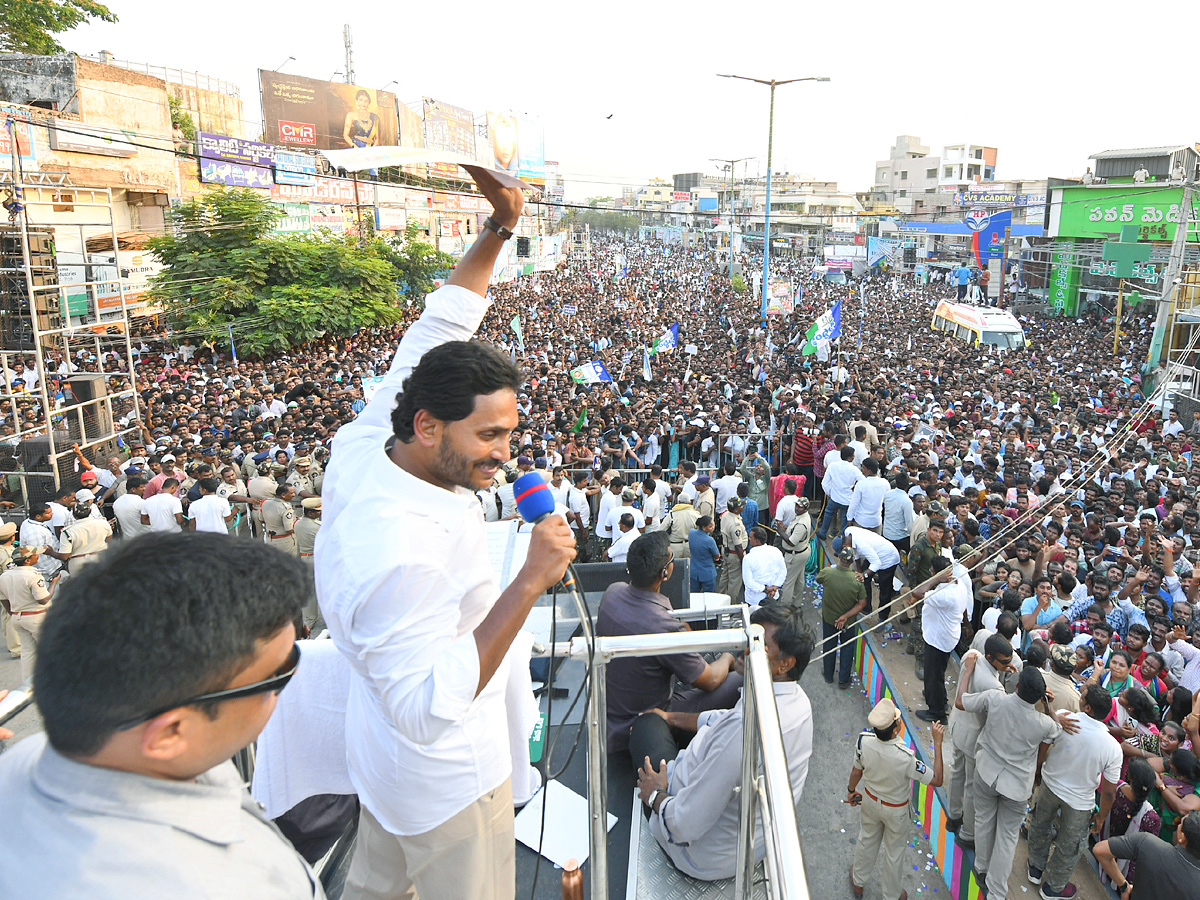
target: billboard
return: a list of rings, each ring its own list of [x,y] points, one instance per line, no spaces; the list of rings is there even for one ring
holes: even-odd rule
[[[473,114],[468,110],[425,97],[424,102],[424,125],[425,147],[429,149],[448,150],[474,158],[476,154]],[[442,177],[458,177],[458,166],[446,163],[431,163],[429,174]]]
[[[487,115],[487,125],[488,135],[493,147],[493,167],[510,174],[517,175],[519,170],[518,122],[516,116],[508,113],[489,111]]]
[[[1134,223],[1138,229],[1138,240],[1167,242],[1174,239],[1177,225],[1183,220],[1193,224],[1200,220],[1200,196],[1193,195],[1192,209],[1185,214],[1183,210],[1183,186],[1138,185],[1072,188],[1057,191],[1051,210],[1051,234],[1056,237],[1087,238],[1111,238],[1122,231],[1124,223]]]
[[[341,149],[355,147],[397,145],[399,137],[396,98],[393,93],[343,83],[323,81],[259,69],[260,76],[265,137],[268,142],[320,149]]]
[[[399,146],[406,148],[415,148],[419,149],[425,147],[424,126],[421,115],[414,111],[406,105],[402,103],[398,104]],[[427,167],[424,163],[400,167],[407,172],[423,178]]]
[[[197,146],[201,157],[227,161],[248,166],[259,166],[269,170],[275,163],[276,148],[268,144],[200,131],[197,135]]]
[[[11,113],[15,111],[0,109],[0,169],[7,170],[12,169],[13,147],[13,138],[15,134],[17,154],[22,169],[36,169],[37,165],[31,126],[28,121],[23,121]]]
[[[544,133],[541,123],[528,118],[521,118],[519,125],[520,151],[519,178],[532,183],[543,184],[545,180],[545,164]]]

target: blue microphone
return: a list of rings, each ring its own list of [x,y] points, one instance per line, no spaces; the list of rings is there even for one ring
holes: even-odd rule
[[[555,501],[548,484],[537,471],[532,471],[521,476],[513,483],[514,497],[520,515],[526,522],[535,525],[554,513]],[[562,579],[563,587],[573,591],[575,587],[575,577],[569,565]]]
[[[532,524],[537,524],[553,513],[555,502],[548,483],[534,470],[521,476],[513,484],[514,498],[522,519]]]

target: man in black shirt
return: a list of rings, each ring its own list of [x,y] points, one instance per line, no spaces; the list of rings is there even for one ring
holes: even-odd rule
[[[1193,900],[1200,895],[1200,811],[1192,811],[1180,819],[1176,827],[1174,844],[1168,844],[1154,834],[1139,832],[1099,842],[1094,848],[1095,857],[1111,880],[1121,900]],[[1135,860],[1139,862],[1136,871],[1137,885],[1127,879],[1117,864],[1116,859]]]

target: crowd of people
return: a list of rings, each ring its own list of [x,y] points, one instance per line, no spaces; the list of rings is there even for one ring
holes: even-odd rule
[[[805,620],[819,596],[824,681],[848,686],[859,629],[904,629],[920,654],[926,708],[915,713],[949,735],[948,794],[959,845],[975,847],[978,875],[995,897],[1006,896],[1015,845],[1029,805],[1029,877],[1047,899],[1074,895],[1068,877],[1090,834],[1102,839],[1095,852],[1113,886],[1167,884],[1176,894],[1134,888],[1134,898],[1183,896],[1200,889],[1199,827],[1200,573],[1192,572],[1200,549],[1200,412],[1187,422],[1152,398],[1164,375],[1142,370],[1151,337],[1147,312],[1128,314],[1117,354],[1112,353],[1112,323],[1099,316],[1022,318],[1030,346],[1001,354],[928,328],[933,308],[948,288],[884,270],[832,285],[802,259],[773,259],[773,271],[793,284],[794,307],[764,319],[752,290],[736,291],[727,275],[728,257],[714,249],[616,237],[594,239],[557,269],[493,286],[476,338],[501,350],[520,370],[515,426],[505,433],[511,460],[472,485],[485,522],[518,518],[512,484],[524,472],[541,471],[566,515],[579,559],[630,562],[640,537],[657,534],[655,558],[688,559],[691,591],[714,591]],[[236,363],[211,347],[144,330],[136,335],[133,372],[119,353],[42,360],[52,398],[72,403],[67,374],[84,370],[106,374],[110,393],[133,389],[140,403],[117,410],[125,431],[120,452],[100,457],[76,447],[79,477],[50,502],[30,505],[19,528],[0,528],[0,553],[16,564],[0,577],[8,649],[34,671],[40,615],[61,585],[138,534],[188,529],[254,538],[312,563],[335,434],[359,418],[420,309],[414,305],[396,327],[301,346],[271,359]],[[659,745],[633,727],[643,707],[609,716],[612,749]],[[842,339],[805,353],[808,326],[839,302]],[[39,421],[33,397],[0,420],[0,441]],[[689,671],[689,684],[727,681],[733,659]],[[39,369],[31,356],[22,370],[5,373],[11,388],[36,389]],[[946,670],[955,652],[964,660],[957,693],[948,692]],[[589,363],[601,363],[612,381],[590,382],[580,372]],[[1179,848],[1166,862],[1139,834]],[[819,542],[827,542],[832,564],[814,573]],[[316,625],[322,612],[305,597],[304,624]],[[748,275],[760,259],[746,251],[738,261]],[[879,742],[900,740],[891,727],[874,729]],[[1096,761],[1095,770],[1063,763],[1068,756]],[[657,825],[665,836],[679,827],[660,813]],[[366,457],[353,477],[375,477]],[[21,494],[10,481],[3,498],[14,504]]]

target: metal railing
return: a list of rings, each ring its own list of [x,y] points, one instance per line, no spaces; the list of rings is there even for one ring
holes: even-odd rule
[[[125,69],[161,79],[169,83],[222,93],[234,97],[240,98],[240,90],[236,84],[192,71],[171,67],[160,66],[115,58],[107,54],[83,55],[88,60]]]
[[[741,605],[674,611],[673,616],[683,619],[733,615],[743,619],[742,627],[693,632],[602,637],[580,637],[554,645],[554,656],[583,660],[590,665],[591,688],[587,716],[591,896],[597,900],[608,898],[607,829],[606,665],[613,659],[659,655],[665,653],[745,651],[745,687],[743,693],[743,749],[739,812],[738,855],[734,897],[749,900],[753,891],[756,808],[761,806],[768,894],[774,900],[806,900],[809,896],[792,790],[761,625],[749,624],[749,607]]]

